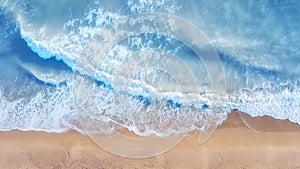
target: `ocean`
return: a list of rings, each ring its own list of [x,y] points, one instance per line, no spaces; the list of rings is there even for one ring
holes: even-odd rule
[[[0,131],[9,131],[14,129],[53,132],[61,133],[73,129],[83,133],[103,132],[108,134],[115,130],[127,129],[141,136],[165,136],[185,134],[194,131],[205,132],[213,130],[224,121],[231,110],[238,110],[254,117],[267,115],[277,119],[287,119],[300,125],[300,17],[300,1],[228,1],[224,2],[214,1],[183,1],[160,0],[96,1],[58,0],[50,1],[28,0],[0,0]]]

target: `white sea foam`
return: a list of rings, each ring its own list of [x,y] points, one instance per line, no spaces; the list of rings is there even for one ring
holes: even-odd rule
[[[227,84],[228,91],[226,100],[220,100],[218,105],[212,105],[211,100],[217,100],[219,96],[197,95],[197,103],[188,100],[196,101],[194,96],[182,94],[178,96],[177,92],[152,95],[147,91],[154,92],[149,86],[142,83],[138,84],[144,90],[128,90],[129,95],[123,95],[123,99],[132,101],[119,106],[121,110],[117,110],[111,99],[115,99],[115,93],[108,87],[100,88],[96,97],[98,104],[98,110],[111,110],[104,113],[108,118],[102,120],[123,126],[143,136],[155,134],[160,135],[170,135],[176,133],[183,133],[194,130],[204,130],[208,117],[212,117],[209,111],[211,107],[220,107],[224,111],[217,113],[217,123],[221,123],[226,117],[226,113],[231,109],[238,109],[253,116],[259,116],[268,115],[278,119],[288,119],[300,125],[300,84],[299,80],[300,64],[299,57],[300,51],[298,47],[299,41],[299,32],[290,30],[300,24],[292,18],[287,15],[279,16],[267,3],[262,5],[243,2],[228,2],[223,5],[210,2],[194,3],[190,2],[185,4],[162,0],[158,2],[150,1],[140,1],[136,2],[129,0],[128,4],[129,14],[144,12],[164,12],[182,16],[200,28],[208,37],[213,45],[224,54],[223,59],[226,70]],[[20,63],[24,69],[41,81],[52,84],[46,85],[30,96],[19,96],[13,99],[8,97],[5,89],[0,89],[0,130],[20,129],[25,130],[40,130],[52,132],[63,132],[69,129],[76,129],[83,132],[76,123],[78,111],[82,111],[75,105],[73,90],[74,85],[71,80],[75,76],[82,76],[104,81],[110,83],[112,79],[110,72],[116,65],[103,65],[104,72],[101,77],[94,77],[95,73],[93,69],[89,69],[81,60],[85,60],[87,56],[80,55],[89,41],[101,28],[127,15],[126,10],[119,11],[115,10],[109,11],[97,3],[89,3],[85,9],[78,7],[82,16],[74,16],[55,21],[59,26],[54,29],[50,22],[43,22],[34,16],[36,10],[36,15],[45,8],[29,3],[33,7],[27,10],[22,8],[26,2],[18,3],[6,1],[0,4],[13,12],[20,27],[20,33],[31,49],[44,59],[54,57],[58,60],[61,60],[74,70],[74,74],[50,69],[36,65]],[[135,99],[131,96],[141,96],[144,100],[148,99],[157,105],[145,107],[141,101]],[[180,104],[185,103],[180,110],[169,108],[165,101],[169,101]],[[163,128],[165,122],[174,124],[171,128]],[[122,63],[117,58],[105,63]],[[168,108],[159,114],[153,113],[162,108]],[[169,116],[173,114],[178,119],[175,123]],[[129,103],[133,111],[125,111]],[[148,119],[161,119],[156,123]],[[190,105],[198,104],[198,110]],[[53,12],[49,11],[49,21]],[[232,8],[229,12],[226,4]],[[167,86],[160,82],[159,86]],[[256,16],[257,10],[261,16]],[[143,109],[139,115],[136,112]],[[290,29],[284,25],[290,25]],[[198,81],[208,80],[204,78]]]
[[[1,100],[0,104],[1,110],[1,116],[0,127],[2,131],[13,130],[11,129],[29,130],[33,130],[53,132],[64,132],[70,129],[79,129],[75,122],[76,120],[76,107],[74,103],[72,93],[69,92],[72,91],[65,86],[58,86],[55,88],[48,88],[41,90],[34,95],[25,97],[12,100],[7,99],[4,95],[2,91],[0,91]]]

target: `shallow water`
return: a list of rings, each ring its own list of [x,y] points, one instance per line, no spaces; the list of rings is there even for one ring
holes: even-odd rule
[[[0,99],[0,130],[5,131],[14,129],[27,130],[41,130],[51,132],[62,132],[73,129],[83,132],[75,121],[86,116],[104,122],[111,122],[114,127],[122,126],[142,136],[157,135],[161,136],[185,133],[192,131],[203,131],[220,124],[231,110],[237,109],[252,116],[268,115],[278,119],[288,119],[293,122],[300,124],[300,51],[299,47],[300,39],[300,5],[299,1],[258,3],[254,1],[243,2],[229,1],[225,3],[192,1],[186,2],[162,0],[158,1],[90,1],[86,3],[79,1],[21,1],[0,0],[0,24]],[[161,19],[168,24],[168,30],[160,25],[153,30],[131,32],[125,28],[113,29],[120,20],[146,13],[147,17],[156,12],[162,19],[165,13],[179,18],[175,23]],[[217,52],[222,67],[215,66],[218,61],[206,62],[204,58],[198,55],[197,50],[206,50],[192,45],[198,41],[213,48],[210,52]],[[175,31],[165,31],[178,27],[183,31],[194,30],[186,25],[175,25],[185,21],[202,31],[203,40],[193,39],[200,34],[193,33],[173,35]],[[123,36],[122,32],[130,35],[113,45],[102,39],[97,39],[97,35],[106,35],[109,40]],[[224,88],[214,91],[216,84],[219,88],[224,72]],[[148,21],[150,27],[159,19]],[[212,71],[221,77],[210,76]],[[97,51],[92,45],[97,42]]]

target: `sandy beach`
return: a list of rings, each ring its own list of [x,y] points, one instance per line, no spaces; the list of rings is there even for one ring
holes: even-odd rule
[[[16,168],[53,168],[57,169],[62,168],[86,168],[90,169],[119,168],[191,168],[244,168],[300,168],[300,127],[286,120],[276,120],[269,117],[252,118],[244,115],[252,125],[257,126],[257,131],[249,129],[242,121],[237,112],[232,112],[226,121],[221,125],[207,142],[203,144],[198,144],[198,133],[194,133],[187,137],[173,149],[167,152],[155,157],[140,159],[135,159],[119,157],[105,151],[96,145],[93,141],[86,137],[75,131],[70,131],[63,134],[39,132],[27,131],[29,132],[16,131],[0,132],[0,168],[7,168],[11,169]]]

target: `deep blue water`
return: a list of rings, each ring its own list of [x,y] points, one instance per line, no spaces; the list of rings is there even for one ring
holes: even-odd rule
[[[222,3],[207,1],[191,1],[187,2],[163,0],[159,1],[89,1],[84,3],[80,1],[20,1],[0,0],[0,132],[14,129],[27,130],[41,130],[51,132],[62,132],[71,129],[82,131],[77,122],[83,114],[89,114],[90,118],[112,122],[127,128],[141,135],[180,133],[188,132],[193,130],[202,131],[210,124],[217,125],[223,121],[230,110],[237,109],[252,116],[268,115],[278,119],[287,119],[300,125],[300,17],[300,3],[296,1],[266,1],[259,3],[255,1],[227,1]],[[113,25],[124,18],[149,13],[163,13],[179,17],[199,29],[217,53],[225,74],[225,90],[210,93],[211,81],[218,78],[211,78],[206,66],[214,67],[216,63],[213,61],[207,65],[198,57],[196,52],[191,49],[192,45],[184,43],[185,35],[180,35],[178,39],[159,32],[151,31],[129,36],[115,44],[110,52],[103,50],[109,42],[96,38],[99,31],[108,30],[113,32],[109,37],[121,36],[123,30],[112,30]],[[99,48],[95,51],[104,58],[96,58],[91,46],[96,41]],[[170,24],[173,28],[177,26],[187,29],[186,25]],[[93,107],[85,106],[90,100],[94,103]],[[173,128],[165,128],[172,123]],[[222,71],[218,75],[223,76]]]

